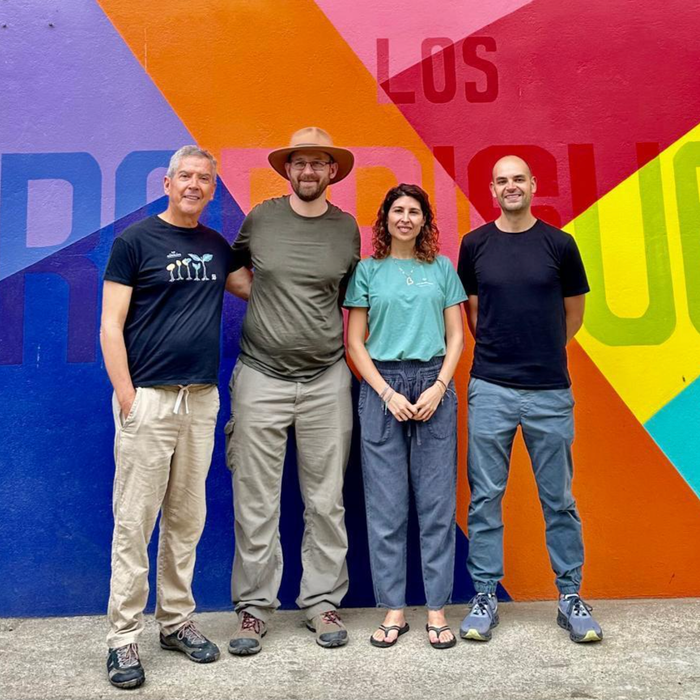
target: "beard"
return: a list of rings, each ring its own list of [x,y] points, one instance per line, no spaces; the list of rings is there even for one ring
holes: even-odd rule
[[[300,200],[307,202],[313,201],[324,195],[329,183],[329,179],[325,177],[321,177],[316,180],[302,180],[295,178],[290,179],[293,191]],[[316,185],[314,188],[309,187],[310,183]]]

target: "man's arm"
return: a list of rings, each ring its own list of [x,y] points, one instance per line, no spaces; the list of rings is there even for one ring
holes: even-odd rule
[[[469,330],[474,338],[476,337],[476,331],[478,312],[478,297],[476,294],[472,294],[464,304]]]
[[[583,322],[585,303],[585,295],[581,294],[576,296],[564,297],[564,301],[566,324],[566,340],[567,344],[571,341],[581,327]]]
[[[128,416],[136,394],[129,371],[123,331],[130,303],[133,287],[110,281],[105,281],[103,292],[102,318],[100,332],[100,340],[106,368],[124,417]]]
[[[227,277],[226,284],[226,291],[227,291],[244,300],[248,300],[251,292],[253,277],[253,272],[248,268],[244,266],[235,271],[230,273]]]

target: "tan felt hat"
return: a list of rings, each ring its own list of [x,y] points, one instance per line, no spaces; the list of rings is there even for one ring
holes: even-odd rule
[[[289,180],[285,167],[291,153],[295,151],[304,149],[317,150],[327,153],[338,165],[337,175],[330,182],[337,183],[346,177],[352,170],[354,163],[354,156],[349,150],[334,146],[330,134],[316,126],[302,128],[291,136],[289,147],[274,150],[268,156],[269,164],[283,177]]]

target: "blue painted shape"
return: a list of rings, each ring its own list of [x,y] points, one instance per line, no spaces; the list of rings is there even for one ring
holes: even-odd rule
[[[93,156],[84,152],[68,153],[7,153],[3,155],[0,182],[0,199],[2,203],[0,210],[0,280],[61,249],[100,228],[102,177],[100,167]],[[28,187],[31,180],[65,180],[71,184],[73,190],[71,231],[67,240],[56,246],[26,247],[28,212]]]
[[[700,498],[700,415],[700,379],[697,379],[647,421],[644,425],[654,440],[694,491]]]

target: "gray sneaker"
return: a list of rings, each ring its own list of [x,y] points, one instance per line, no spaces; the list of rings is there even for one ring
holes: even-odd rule
[[[116,687],[124,689],[132,689],[141,686],[145,681],[145,673],[140,661],[137,643],[132,643],[122,646],[109,649],[107,663],[108,676],[110,683]]]
[[[470,603],[471,609],[462,622],[460,628],[460,634],[461,638],[479,641],[489,641],[492,636],[491,630],[499,624],[499,618],[497,610],[498,603],[495,594],[478,593]]]
[[[267,632],[265,623],[251,614],[243,610],[238,617],[239,622],[238,627],[232,639],[229,641],[228,650],[232,655],[243,656],[252,655],[258,653],[262,649],[261,641]]]
[[[209,663],[218,660],[220,653],[219,649],[216,644],[207,639],[196,627],[190,619],[174,632],[167,636],[160,634],[160,647],[166,650],[172,650],[182,652],[191,660],[197,663]]]
[[[560,597],[558,607],[557,622],[560,627],[569,631],[571,640],[578,643],[596,642],[603,640],[603,633],[600,626],[590,613],[592,607],[584,602],[578,594],[569,594]]]

